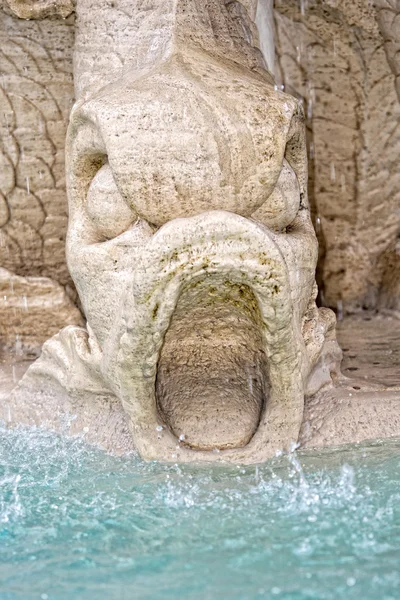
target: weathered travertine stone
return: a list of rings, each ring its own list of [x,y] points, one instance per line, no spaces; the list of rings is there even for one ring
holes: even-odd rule
[[[259,462],[299,440],[303,445],[326,445],[400,433],[398,414],[400,392],[386,383],[353,383],[339,375],[340,352],[335,335],[335,317],[329,309],[317,309],[314,275],[318,251],[307,198],[306,146],[302,103],[281,91],[266,70],[253,20],[260,10],[253,0],[168,0],[162,3],[78,0],[75,61],[76,104],[73,110],[67,142],[69,204],[68,263],[87,318],[87,328],[68,327],[44,344],[42,355],[3,405],[1,414],[10,423],[29,423],[85,435],[87,440],[118,453],[136,448],[144,458],[177,461]],[[357,194],[352,198],[365,211],[348,220],[356,233],[346,279],[330,277],[327,264],[335,266],[348,249],[327,234],[325,275],[329,303],[346,301],[346,308],[377,301],[380,283],[389,280],[388,295],[396,297],[396,248],[389,213],[395,204],[375,204],[376,187],[365,191],[367,176],[374,180],[375,156],[359,144],[359,126],[365,140],[374,135],[380,152],[397,138],[369,123],[363,112],[374,108],[375,90],[368,87],[387,62],[377,41],[379,34],[372,7],[356,7],[347,0],[326,2],[331,19],[325,32],[318,6],[308,5],[317,73],[328,86],[327,53],[319,52],[345,24],[345,43],[361,47],[337,61],[340,93],[346,98],[332,123],[316,108],[314,92],[308,97],[307,116],[325,121],[319,148],[315,137],[313,151],[328,156],[331,183],[339,175],[334,157],[356,167]],[[17,187],[0,204],[0,222],[23,217],[27,199]],[[330,209],[338,220],[349,209],[332,187]],[[383,237],[371,241],[371,232],[379,231],[376,213],[390,232],[391,244]],[[282,20],[279,36],[294,28],[289,41],[297,40],[296,25]],[[370,82],[363,82],[360,57],[368,56]],[[28,213],[32,227],[41,227],[40,210]],[[366,278],[353,281],[349,276],[363,267]],[[389,85],[386,101],[393,108],[393,87]],[[291,14],[294,4],[290,1],[280,13]],[[265,30],[271,34],[270,22],[264,13]],[[326,233],[326,214],[318,215]],[[380,302],[389,305],[382,286]],[[363,99],[351,109],[352,96]],[[346,81],[345,64],[354,76]],[[329,285],[339,293],[329,297]],[[376,408],[383,397],[386,409]]]
[[[398,104],[394,97],[395,84],[398,88],[400,32],[397,3],[388,0],[362,1],[344,0],[306,1],[276,2],[277,48],[280,57],[278,69],[289,90],[304,97],[308,118],[311,174],[310,183],[311,204],[321,243],[320,282],[323,292],[322,301],[346,311],[363,306],[382,306],[386,298],[393,298],[393,286],[386,294],[398,226],[398,175],[396,166],[398,138]],[[0,41],[3,53],[1,66],[3,103],[6,109],[0,125],[0,169],[1,175],[0,206],[0,265],[20,275],[45,275],[65,285],[68,280],[64,251],[66,222],[63,149],[66,124],[72,100],[72,61],[73,21],[53,18],[67,16],[75,6],[70,0],[1,0],[0,5]],[[132,29],[157,30],[158,42],[168,30],[166,19],[157,21],[157,12],[140,11],[140,2],[135,5],[136,14],[130,12],[130,2],[125,7],[126,19],[119,13],[120,28],[106,43],[108,23],[113,24],[117,7],[94,4],[93,11],[100,9],[104,18],[101,23],[90,22],[90,14],[84,26],[92,31],[93,52],[84,47],[88,65],[82,67],[83,76],[103,77],[106,71],[113,78],[119,69],[134,64],[142,50],[130,42]],[[270,0],[227,0],[225,4],[235,24],[258,45],[253,25],[243,18],[244,11],[257,20],[260,30],[260,46],[272,71],[273,36],[270,25],[271,4]],[[18,207],[9,206],[9,193],[15,186]],[[21,20],[45,17],[43,22]],[[15,193],[11,191],[10,201],[15,201]],[[18,15],[21,19],[12,19],[7,15]],[[101,67],[105,59],[110,69]],[[100,42],[94,43],[97,31]]]
[[[67,324],[78,325],[82,322],[81,314],[72,301],[66,294],[64,288],[50,279],[42,277],[21,277],[11,273],[5,269],[0,268],[0,335],[1,345],[10,348],[34,350],[38,352],[44,341],[56,333]]]
[[[400,98],[400,13],[400,4],[395,0],[374,0],[374,4],[376,11],[376,18],[378,26],[384,42],[386,54],[393,73],[395,77],[397,93]]]
[[[299,2],[295,0],[277,0],[275,4],[277,50],[279,57],[277,72],[287,90],[303,98],[307,120],[310,167],[310,199],[321,247],[319,282],[323,290],[322,302],[345,311],[377,306],[383,276],[387,269],[385,262],[388,251],[396,241],[400,224],[400,175],[398,167],[398,150],[400,142],[400,107],[396,93],[395,38],[400,39],[400,28],[396,18],[395,3],[384,0],[375,4],[359,0],[335,0]]]
[[[10,14],[18,17],[21,19],[41,19],[52,16],[58,16],[65,18],[69,16],[74,9],[75,4],[75,0],[1,0],[0,7]]]
[[[28,21],[12,18],[0,10],[1,79],[0,102],[2,113],[0,128],[0,265],[10,271],[22,276],[42,276],[49,277],[65,286],[70,280],[65,259],[65,240],[67,221],[67,206],[65,186],[65,137],[69,114],[73,101],[72,54],[74,35],[73,22],[56,19],[46,19],[42,21]]]
[[[306,400],[303,421],[299,440],[303,446],[311,447],[332,445],[400,435],[400,322],[395,313],[380,315],[373,313],[364,313],[357,316],[345,318],[338,326],[338,340],[344,351],[343,372],[346,376],[335,376],[334,386],[329,386]],[[67,334],[70,343],[59,343],[59,338],[69,332],[68,328],[46,344],[46,373],[41,372],[41,361],[37,361],[24,382],[25,403],[14,404],[15,398],[5,399],[4,392],[10,391],[25,367],[23,362],[0,363],[0,415],[8,421],[17,422],[48,427],[72,435],[77,434],[115,454],[135,449],[125,414],[120,403],[104,389],[92,370],[87,370],[84,386],[80,385],[81,395],[77,395],[76,376],[77,363],[71,357],[71,351],[80,356],[86,346],[87,333],[82,329]],[[61,385],[49,373],[49,360],[54,361],[55,371],[60,374],[60,364],[66,365]],[[39,376],[47,393],[38,394],[36,389]],[[82,373],[77,373],[82,381]]]
[[[338,339],[344,354],[342,369],[343,374],[335,379],[335,385],[318,393],[306,401],[303,422],[299,440],[303,447],[318,447],[357,442],[400,435],[400,321],[395,313],[386,311],[386,315],[366,312],[346,318],[338,325]]]
[[[49,395],[55,380],[66,392],[70,409],[79,411],[82,400],[91,403],[96,390],[122,404],[136,447],[144,458],[182,461],[199,460],[260,461],[297,440],[302,418],[304,397],[330,382],[341,356],[334,335],[335,316],[327,309],[316,309],[314,277],[317,249],[307,198],[307,164],[302,108],[296,100],[276,89],[258,47],[257,32],[243,5],[236,2],[179,0],[148,7],[146,3],[118,2],[118,11],[105,0],[79,0],[77,7],[75,86],[78,99],[72,114],[67,144],[67,170],[69,197],[68,265],[78,291],[87,320],[87,330],[69,328],[45,344],[41,359],[31,367],[7,405],[12,415],[19,401],[34,397],[39,388]],[[32,417],[31,407],[24,412]]]
[[[0,10],[1,79],[0,92],[1,117],[0,122],[0,266],[8,270],[11,276],[46,277],[54,280],[54,290],[58,284],[71,286],[65,258],[65,241],[67,222],[64,149],[67,124],[73,99],[72,64],[72,50],[74,35],[73,22],[51,19],[40,21],[27,21],[11,17]],[[37,299],[30,298],[31,304],[35,304],[35,316],[26,311],[19,315],[18,335],[37,347],[61,326],[80,321],[79,311],[70,306],[69,313],[47,313],[47,303],[40,309],[41,292]],[[2,305],[1,343],[7,343],[15,337],[16,331],[14,307],[10,303]],[[32,2],[12,4],[17,9],[36,7]],[[39,2],[40,10],[53,7],[54,3]],[[79,317],[74,322],[70,319],[74,313]],[[6,288],[12,285],[11,279],[8,286],[2,281]],[[37,325],[32,329],[33,318]]]

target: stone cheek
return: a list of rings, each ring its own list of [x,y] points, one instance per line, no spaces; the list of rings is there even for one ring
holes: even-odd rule
[[[91,183],[88,192],[85,205],[87,216],[91,221],[100,241],[114,238],[125,231],[137,220],[137,216],[131,209],[123,199],[117,187],[108,162],[102,166],[96,174]]]

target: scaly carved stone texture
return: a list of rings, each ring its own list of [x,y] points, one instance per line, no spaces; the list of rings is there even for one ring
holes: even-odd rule
[[[0,102],[2,109],[0,124],[0,265],[19,275],[47,276],[64,285],[70,281],[65,259],[65,240],[67,221],[64,148],[67,123],[73,100],[72,53],[74,34],[72,22],[48,19],[43,21],[24,21],[13,18],[0,11],[0,59],[1,63]]]
[[[321,244],[319,283],[323,283],[323,303],[348,310],[377,305],[386,266],[387,252],[395,243],[400,225],[400,174],[398,168],[398,150],[400,142],[400,109],[395,86],[395,73],[391,69],[386,56],[393,47],[388,41],[384,44],[378,26],[375,9],[371,3],[349,0],[308,1],[303,3],[304,13],[296,0],[276,1],[277,48],[282,81],[288,90],[302,97],[306,108],[311,172],[310,196]],[[399,31],[392,11],[390,25],[392,38]],[[378,18],[382,32],[385,12],[379,11]]]
[[[393,73],[395,76],[397,93],[400,100],[400,4],[395,0],[374,0],[374,4],[376,11],[376,19],[384,42],[386,54]]]
[[[61,302],[59,284],[72,286],[65,259],[65,241],[67,222],[67,208],[65,184],[65,137],[69,113],[73,100],[72,63],[72,49],[74,37],[73,22],[47,19],[43,21],[25,21],[8,16],[0,9],[0,104],[2,109],[0,124],[0,266],[9,270],[3,271],[2,284],[3,290],[1,343],[8,345],[21,344],[38,349],[41,343],[61,327],[71,323],[80,324],[81,317],[73,302],[67,298]],[[19,280],[15,275],[28,276],[23,287],[20,297],[16,299],[13,284]],[[47,300],[41,310],[39,304],[42,299],[59,299],[49,307]],[[8,285],[3,276],[6,271],[10,277]],[[35,291],[39,297],[33,298]]]

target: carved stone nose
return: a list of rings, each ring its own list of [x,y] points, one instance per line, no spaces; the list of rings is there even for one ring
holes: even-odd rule
[[[235,77],[230,67],[199,58],[197,62],[185,66],[178,57],[172,57],[143,80],[118,83],[105,89],[84,105],[83,113],[98,129],[116,185],[125,201],[138,216],[158,227],[176,218],[192,216],[213,210],[222,210],[249,217],[264,204],[275,188],[282,168],[288,136],[293,117],[298,108],[296,101],[256,78],[246,81],[246,95],[237,91],[244,86]]]

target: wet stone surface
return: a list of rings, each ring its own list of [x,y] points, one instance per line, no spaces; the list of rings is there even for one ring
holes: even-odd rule
[[[388,386],[400,386],[400,321],[395,314],[381,315],[367,312],[356,316],[348,317],[338,323],[338,341],[343,351],[342,373],[348,378],[363,379],[367,382],[379,383]]]

